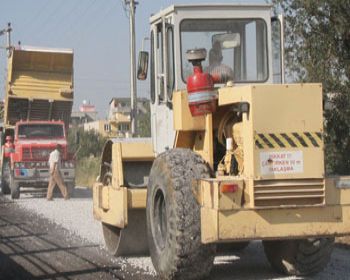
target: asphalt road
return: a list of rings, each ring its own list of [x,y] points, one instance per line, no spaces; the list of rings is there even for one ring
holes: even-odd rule
[[[81,219],[82,203],[83,198],[89,212],[92,206],[89,196],[84,195],[84,197],[73,199],[65,205],[67,218],[58,223],[53,223],[49,215],[45,215],[46,212],[55,211],[55,207],[62,207],[63,200],[56,199],[54,204],[47,202],[42,198],[32,197],[22,198],[14,203],[7,197],[0,197],[0,279],[133,279],[155,279],[154,272],[150,271],[150,258],[118,259],[110,256],[99,241],[92,242],[69,230],[70,225],[67,221],[75,220],[75,214],[79,212],[79,219]],[[270,267],[266,259],[260,242],[255,242],[242,252],[231,255],[217,257],[210,279],[224,280],[235,279],[298,279],[285,277],[275,273]],[[350,279],[350,247],[336,247],[330,263],[323,272],[310,279],[334,279],[341,280]],[[29,202],[33,204],[40,204],[40,213],[19,206]],[[85,217],[87,223],[97,223],[89,216]],[[95,227],[91,227],[91,231],[95,231]],[[98,236],[101,232],[95,232]]]

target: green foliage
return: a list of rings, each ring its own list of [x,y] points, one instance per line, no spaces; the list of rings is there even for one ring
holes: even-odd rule
[[[106,139],[99,134],[94,131],[85,131],[81,128],[71,128],[68,133],[68,138],[69,148],[71,153],[76,155],[77,162],[76,163],[76,181],[77,185],[82,186],[86,186],[91,187],[99,174],[100,160],[101,155]]]
[[[140,137],[151,137],[151,124],[150,119],[151,121],[150,106],[148,102],[147,108],[146,106],[147,112],[144,114],[140,114],[138,118],[138,133]]]
[[[68,135],[68,141],[70,149],[70,152],[74,154],[77,153],[77,160],[84,158],[92,156],[96,157],[100,157],[104,145],[107,139],[96,132],[92,130],[88,131],[85,131],[81,128],[70,128]]]
[[[338,0],[325,0],[291,1],[273,0],[276,9],[284,12],[286,24],[285,30],[286,40],[286,62],[289,80],[300,82],[319,82],[323,84],[324,97],[326,101],[331,95],[334,108],[325,113],[325,122],[326,134],[325,138],[326,148],[326,167],[327,173],[345,174],[350,172],[350,139],[349,135],[350,131],[350,32],[349,24],[350,20],[350,1]]]
[[[96,179],[99,174],[100,162],[100,157],[87,157],[79,159],[78,163],[76,167],[76,183],[79,187],[80,186],[92,187]]]

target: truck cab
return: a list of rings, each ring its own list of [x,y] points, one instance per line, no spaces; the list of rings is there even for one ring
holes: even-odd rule
[[[74,185],[74,168],[75,164],[71,154],[69,154],[68,149],[67,137],[65,129],[65,125],[63,121],[20,121],[16,123],[14,138],[14,151],[10,157],[10,167],[13,184],[23,187],[28,186],[46,186],[49,178],[49,168],[48,161],[50,153],[55,149],[56,144],[60,144],[62,148],[61,152],[62,168],[62,176],[67,185],[70,186]]]

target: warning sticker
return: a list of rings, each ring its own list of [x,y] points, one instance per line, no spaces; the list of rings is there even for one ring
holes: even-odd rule
[[[282,151],[280,152],[260,152],[260,169],[262,175],[279,174],[283,174],[302,173],[303,171],[303,151]]]

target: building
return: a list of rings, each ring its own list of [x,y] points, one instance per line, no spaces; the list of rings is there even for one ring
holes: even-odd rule
[[[108,119],[110,126],[110,134],[114,137],[129,137],[131,134],[131,105],[130,98],[120,97],[122,98],[112,98],[109,104],[109,110]],[[138,98],[137,105],[137,113],[138,115],[142,114],[146,114],[148,112],[148,108],[149,100],[146,98]]]
[[[96,121],[97,119],[97,112],[95,106],[84,100],[82,104],[79,107],[79,111],[72,111],[71,116],[71,126],[84,126],[84,124]]]
[[[84,131],[88,131],[93,130],[98,133],[105,137],[110,137],[111,132],[110,125],[108,120],[96,120],[96,121],[85,123],[83,125]]]

